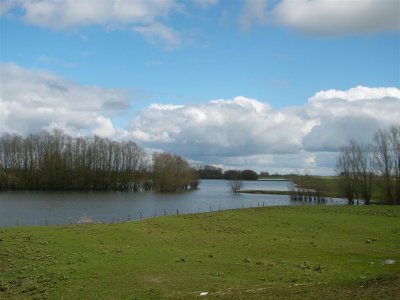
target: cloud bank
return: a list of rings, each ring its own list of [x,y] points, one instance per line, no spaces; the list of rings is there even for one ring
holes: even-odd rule
[[[357,1],[307,0],[282,0],[272,11],[271,16],[277,24],[287,26],[308,34],[323,35],[336,35],[352,33],[370,33],[388,30],[400,30],[400,20],[399,16],[400,8],[400,2],[397,0],[367,0]]]
[[[180,42],[180,34],[162,22],[173,10],[177,10],[179,7],[174,0],[98,0],[94,1],[68,0],[55,1],[51,0],[4,0],[0,5],[0,14],[19,19],[26,23],[42,27],[61,30],[73,27],[94,25],[103,26],[107,28],[114,28],[131,29],[143,35],[145,39],[152,41],[161,41],[169,48],[176,47]]]
[[[222,16],[226,8],[217,0],[197,0],[187,1],[165,0],[99,0],[93,1],[71,0],[2,0],[0,4],[0,15],[20,20],[28,24],[59,30],[78,27],[95,25],[111,29],[129,29],[140,34],[149,42],[155,44],[162,43],[168,50],[178,48],[182,43],[182,33],[188,28],[179,28],[181,24],[174,24],[175,28],[167,24],[170,16],[174,13],[185,15],[196,14],[196,10],[203,10],[218,7]],[[283,0],[279,1],[257,0],[244,0],[239,3],[240,7],[237,18],[240,26],[243,30],[250,30],[253,25],[263,25],[284,26],[306,34],[317,36],[327,36],[348,34],[373,33],[383,31],[400,31],[400,0],[369,0],[347,1],[319,0]]]
[[[327,36],[347,34],[372,33],[383,31],[396,31],[400,30],[400,2],[397,0],[370,0],[348,1],[320,0],[282,0],[276,3],[276,1],[260,0],[256,1],[250,0],[244,0],[241,11],[239,22],[242,29],[247,30],[251,28],[252,24],[273,24],[279,26],[284,26],[306,34],[320,36]]]
[[[86,86],[75,83],[47,71],[25,69],[13,64],[2,64],[0,70],[1,85],[0,96],[0,133],[11,132],[22,134],[27,134],[45,129],[60,128],[71,134],[84,134],[103,127],[116,115],[130,106],[129,93],[125,90],[117,90],[105,89],[95,86]]]
[[[179,153],[194,160],[218,163],[230,166],[245,166],[259,169],[263,165],[279,169],[291,167],[292,169],[305,168],[321,172],[332,172],[337,152],[340,147],[351,139],[366,142],[371,141],[376,130],[400,123],[400,90],[396,88],[372,88],[360,86],[347,90],[333,90],[321,91],[312,96],[304,105],[275,111],[267,104],[257,100],[244,97],[214,100],[204,104],[172,107],[163,105],[153,105],[145,110],[132,122],[130,130],[133,137],[149,147],[159,148]]]
[[[374,132],[378,129],[400,124],[400,89],[393,87],[368,87],[360,86],[345,90],[329,90],[316,92],[304,105],[275,110],[266,102],[241,96],[230,99],[218,99],[194,105],[153,104],[138,113],[126,128],[119,128],[113,121],[113,117],[125,111],[129,111],[131,104],[128,91],[81,85],[46,71],[25,69],[13,64],[2,64],[0,70],[1,84],[0,103],[0,134],[12,132],[24,135],[46,129],[59,128],[73,135],[95,134],[116,139],[132,139],[145,148],[161,149],[182,155],[194,162],[218,164],[228,167],[247,168],[284,172],[307,168],[317,173],[332,173],[338,148],[352,138],[365,142],[371,140]]]

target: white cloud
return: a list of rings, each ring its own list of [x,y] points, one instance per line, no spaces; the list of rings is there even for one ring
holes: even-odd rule
[[[242,10],[240,15],[239,20],[240,25],[243,30],[249,30],[254,22],[261,24],[265,24],[267,20],[267,0],[244,0]]]
[[[161,23],[157,22],[154,22],[149,25],[145,26],[134,26],[133,30],[141,34],[148,42],[152,44],[156,44],[160,41],[165,43],[167,49],[170,50],[175,48],[179,46],[181,42],[181,37],[179,33],[171,28]]]
[[[357,87],[346,90],[336,90],[332,89],[318,92],[314,96],[310,98],[309,102],[321,101],[325,100],[338,99],[350,101],[363,100],[376,99],[389,97],[387,98],[400,98],[400,90],[397,88],[386,88],[388,87],[373,88],[361,86],[357,86]]]
[[[99,122],[100,118],[110,118],[124,109],[129,108],[130,104],[127,91],[106,89],[95,86],[85,86],[71,82],[50,72],[25,69],[13,64],[1,64],[0,71],[1,84],[0,109],[0,133],[11,130],[18,133],[24,134],[50,128],[61,128],[66,131],[76,133],[80,132],[84,133],[89,132],[94,125]]]
[[[196,161],[201,161],[235,167],[251,167],[258,170],[269,168],[293,173],[295,169],[308,169],[313,172],[326,173],[332,172],[338,148],[353,138],[364,142],[371,141],[375,131],[380,128],[385,128],[394,124],[400,124],[400,90],[396,88],[379,88],[357,87],[349,90],[335,90],[321,91],[312,96],[306,104],[277,111],[272,109],[268,104],[244,97],[236,97],[232,99],[224,99],[212,100],[205,104],[181,106],[154,104],[139,114],[132,124],[131,132],[134,137],[147,147],[161,148],[182,155]]]
[[[185,107],[183,105],[165,104],[159,104],[155,103],[157,104],[152,104],[150,105],[150,109],[159,110],[174,110]]]
[[[63,29],[80,26],[95,25],[105,26],[107,28],[127,28],[133,26],[136,30],[144,35],[146,39],[152,42],[159,40],[166,42],[168,47],[175,47],[179,45],[180,39],[179,34],[159,20],[168,16],[171,11],[177,9],[178,7],[174,0],[80,0],[62,0],[58,1],[48,0],[18,0],[10,1],[6,0],[1,5],[0,13],[20,19],[29,24],[48,28]],[[20,12],[14,13],[13,8],[19,8]]]
[[[93,134],[103,137],[113,137],[116,135],[117,131],[114,127],[111,120],[110,119],[100,115],[95,118],[95,122],[97,126],[93,131]]]
[[[145,23],[149,24],[158,18],[163,16],[167,16],[171,10],[175,8],[177,4],[172,0],[137,0],[133,1],[129,0],[62,0],[58,1],[48,0],[18,0],[6,1],[2,6],[2,14],[12,14],[11,9],[15,7],[22,9],[22,14],[21,19],[28,23],[40,26],[54,28],[65,28],[86,25],[100,25],[119,24],[124,25],[134,23]]]
[[[189,155],[239,155],[244,153],[248,155],[266,153],[280,153],[297,152],[301,146],[302,130],[309,125],[307,120],[302,120],[296,116],[289,116],[283,112],[273,111],[269,105],[256,100],[243,97],[236,97],[228,100],[220,99],[211,101],[205,104],[198,105],[169,107],[164,105],[152,105],[141,113],[133,123],[131,127],[141,133],[136,137],[140,140],[140,135],[144,137],[143,142],[149,142],[149,146],[160,147],[157,138],[161,132],[162,143],[166,143],[165,147],[172,151],[176,146],[182,154]]]
[[[316,120],[317,124],[303,140],[304,148],[311,151],[335,151],[341,146],[346,143],[351,139],[356,139],[364,142],[368,142],[372,141],[373,134],[379,128],[383,128],[388,127],[394,124],[400,124],[400,89],[394,87],[390,88],[381,87],[377,88],[372,88],[359,86],[348,90],[333,90],[321,91],[315,94],[303,108],[307,118]]]
[[[208,8],[208,7],[217,5],[219,1],[220,0],[192,0],[195,5],[200,7],[204,9]]]
[[[291,0],[282,0],[273,10],[271,14],[276,22],[281,25],[287,26],[309,34],[322,35],[334,35],[352,33],[367,33],[388,30],[400,30],[400,1],[396,0],[329,0],[299,0],[295,1]]]
[[[49,72],[21,68],[13,64],[2,64],[0,71],[1,82],[0,99],[0,134],[11,131],[23,135],[45,129],[59,128],[71,135],[95,134],[116,139],[132,139],[145,148],[161,149],[182,155],[192,161],[223,165],[229,167],[285,172],[308,169],[313,173],[332,173],[338,148],[352,138],[362,141],[371,141],[372,136],[377,129],[386,128],[391,125],[400,125],[400,89],[384,87],[371,88],[367,87],[357,87],[347,90],[329,90],[317,92],[303,105],[275,110],[267,103],[241,96],[230,99],[219,99],[196,105],[153,104],[138,113],[128,128],[118,128],[112,118],[130,107],[127,91],[106,89],[100,87],[80,85]]]

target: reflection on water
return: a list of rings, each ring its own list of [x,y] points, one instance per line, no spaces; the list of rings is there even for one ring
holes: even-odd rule
[[[303,203],[289,201],[289,196],[285,195],[245,194],[235,195],[230,192],[228,182],[224,180],[202,180],[198,190],[183,193],[165,194],[160,194],[148,192],[133,193],[129,192],[0,192],[0,226],[63,224],[77,223],[83,220],[87,222],[102,222],[106,223],[147,218],[154,216],[193,213],[247,207],[282,205],[298,205]],[[287,190],[289,181],[245,181],[242,189],[255,190]],[[340,199],[335,199],[327,203],[346,203]]]

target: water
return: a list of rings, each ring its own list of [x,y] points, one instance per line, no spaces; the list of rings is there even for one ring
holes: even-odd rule
[[[140,219],[163,215],[183,214],[239,208],[279,205],[297,205],[302,203],[291,201],[288,195],[245,194],[235,195],[230,192],[228,182],[223,180],[202,180],[198,190],[171,194],[160,194],[149,192],[134,193],[130,192],[0,192],[0,227],[30,225],[63,224],[77,223],[84,220],[91,220],[106,223]],[[289,181],[250,181],[244,182],[243,189],[266,190],[287,190]]]

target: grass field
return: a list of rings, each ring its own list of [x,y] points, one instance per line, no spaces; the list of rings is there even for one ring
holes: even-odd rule
[[[345,198],[346,196],[341,192],[340,183],[341,179],[337,176],[292,176],[284,177],[285,179],[291,180],[297,185],[307,188],[322,191],[325,197],[330,197]],[[376,179],[372,181],[372,193],[371,197],[373,202],[377,203],[381,202],[385,202],[385,197],[382,193],[382,190],[379,184],[379,180]],[[282,191],[242,191],[240,192],[253,193],[278,194],[287,194],[290,192]]]
[[[272,298],[327,299],[398,299],[400,292],[400,206],[293,206],[289,207],[270,207],[155,218],[133,223],[9,228],[0,229],[0,298],[99,299],[189,299],[200,297],[200,292],[209,292],[205,298],[264,299]]]

